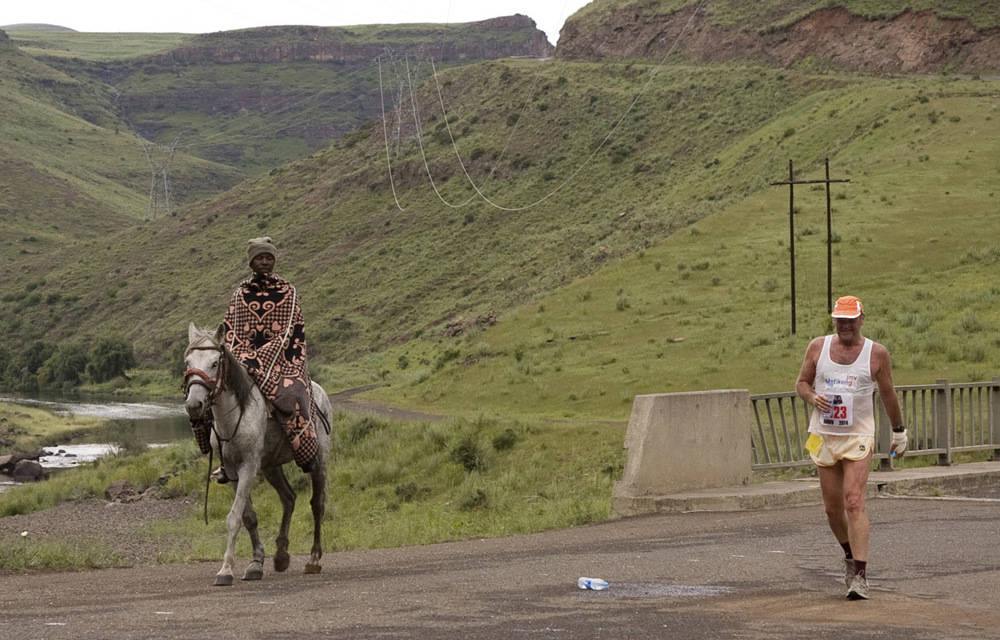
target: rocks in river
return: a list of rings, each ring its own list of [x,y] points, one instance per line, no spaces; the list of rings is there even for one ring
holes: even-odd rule
[[[0,455],[0,474],[12,476],[15,482],[28,482],[41,480],[48,477],[47,473],[38,461],[43,452],[25,454],[25,453]]]
[[[41,465],[37,460],[22,459],[15,464],[11,474],[15,482],[33,482],[45,479],[48,475]]]

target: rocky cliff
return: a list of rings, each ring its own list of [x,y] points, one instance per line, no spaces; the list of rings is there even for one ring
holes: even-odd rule
[[[754,60],[785,66],[808,60],[838,68],[886,73],[903,72],[931,72],[988,73],[1000,71],[1000,27],[980,28],[967,19],[943,17],[932,11],[904,11],[892,17],[870,18],[857,15],[841,7],[821,8],[787,25],[767,30],[748,29],[742,25],[723,25],[711,22],[705,11],[690,5],[674,12],[660,13],[654,4],[611,9],[598,20],[569,20],[561,31],[556,56],[567,59],[588,60],[641,59],[661,60],[670,52],[701,61]]]
[[[475,60],[515,56],[549,57],[554,49],[532,19],[522,14],[477,22],[452,25],[415,24],[411,25],[340,27],[294,26],[259,28],[202,35],[193,39],[186,45],[154,58],[157,63],[193,64],[204,63],[246,63],[329,62],[342,64],[369,63],[388,49],[401,52],[412,50],[441,61]]]

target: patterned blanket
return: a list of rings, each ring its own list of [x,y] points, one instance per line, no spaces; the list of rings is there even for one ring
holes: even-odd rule
[[[311,384],[306,364],[306,338],[300,303],[295,288],[287,281],[274,274],[261,275],[256,274],[242,282],[233,294],[225,318],[226,341],[233,353],[243,364],[273,407],[275,416],[282,424],[293,450],[296,463],[301,467],[308,467],[318,450],[314,420],[315,412]]]

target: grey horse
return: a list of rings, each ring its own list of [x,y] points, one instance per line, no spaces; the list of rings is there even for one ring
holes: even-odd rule
[[[296,496],[284,473],[282,465],[292,460],[292,450],[279,423],[269,416],[265,398],[245,369],[224,344],[224,334],[222,325],[215,331],[199,329],[192,322],[189,326],[189,343],[185,353],[185,407],[191,417],[201,417],[212,411],[214,424],[211,440],[213,449],[218,452],[235,490],[234,501],[226,519],[228,538],[222,566],[216,576],[215,586],[232,586],[236,539],[242,523],[246,528],[253,544],[253,559],[244,572],[243,580],[258,580],[263,577],[264,549],[258,533],[258,520],[251,501],[251,493],[260,472],[279,494],[283,509],[274,562],[275,571],[285,571],[290,563],[288,534]],[[305,573],[318,573],[321,569],[321,529],[325,511],[327,466],[331,444],[330,430],[332,409],[327,393],[313,381],[312,391],[319,414],[316,421],[319,449],[314,469],[310,474],[312,485],[311,505],[314,523],[313,543],[309,560],[305,566]]]

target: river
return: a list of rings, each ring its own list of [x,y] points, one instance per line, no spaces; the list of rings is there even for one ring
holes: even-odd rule
[[[120,398],[92,396],[56,397],[28,397],[9,394],[0,396],[0,402],[23,405],[42,409],[57,415],[87,416],[106,419],[107,424],[67,443],[44,447],[44,451],[48,454],[40,459],[42,466],[48,468],[62,468],[71,467],[117,451],[122,444],[156,446],[191,437],[187,416],[181,403],[151,402],[124,402]]]

